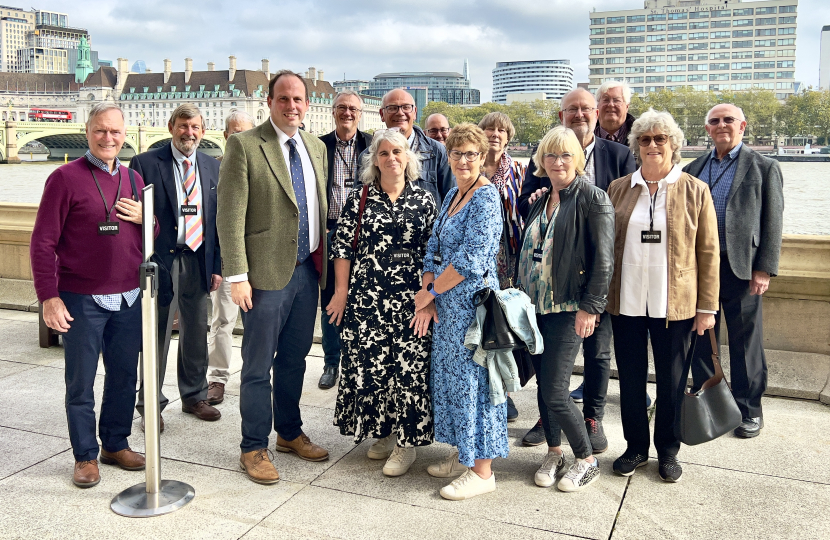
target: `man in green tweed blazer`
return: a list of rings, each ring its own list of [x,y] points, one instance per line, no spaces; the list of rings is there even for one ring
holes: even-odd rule
[[[289,70],[276,72],[269,85],[270,120],[251,130],[231,136],[228,140],[219,175],[217,225],[222,254],[222,274],[230,282],[233,301],[243,309],[244,335],[242,345],[243,366],[241,375],[240,406],[242,421],[241,466],[255,483],[272,484],[279,480],[279,474],[268,456],[267,449],[272,423],[277,433],[276,451],[291,452],[311,462],[328,459],[328,451],[314,444],[303,432],[299,405],[305,369],[305,358],[311,347],[320,287],[325,285],[327,256],[325,239],[327,162],[325,145],[318,139],[298,129],[309,107],[308,90],[304,79]]]

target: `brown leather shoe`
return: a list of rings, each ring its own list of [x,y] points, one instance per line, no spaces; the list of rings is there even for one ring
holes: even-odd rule
[[[100,457],[101,463],[111,465],[118,465],[123,469],[132,471],[145,469],[145,457],[133,451],[129,447],[117,452],[108,452],[102,448]]]
[[[221,419],[221,414],[219,410],[208,404],[207,400],[202,400],[191,406],[189,406],[182,404],[182,411],[188,414],[193,414],[198,418],[205,421],[215,421]]]
[[[241,453],[239,464],[241,468],[245,471],[249,479],[256,483],[268,485],[277,483],[280,479],[279,474],[269,457],[267,448],[263,448],[254,451]]]
[[[88,460],[75,463],[72,482],[78,487],[83,488],[88,488],[97,485],[100,481],[100,477],[97,460]]]
[[[165,425],[164,421],[163,416],[160,415],[160,420],[159,433],[163,433],[165,429]],[[145,420],[143,415],[141,418],[141,427],[143,433],[145,430]]]
[[[216,405],[222,403],[224,399],[224,394],[225,384],[216,382],[210,382],[208,387],[207,398],[207,403],[211,405]]]
[[[328,459],[329,455],[328,451],[321,447],[311,442],[308,436],[303,433],[292,441],[287,441],[278,434],[276,445],[276,450],[282,452],[292,452],[296,454],[301,458],[305,460],[314,462],[321,461]]]

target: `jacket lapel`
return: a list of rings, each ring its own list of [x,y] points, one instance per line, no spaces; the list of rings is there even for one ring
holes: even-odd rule
[[[326,186],[327,178],[323,173],[322,165],[324,156],[320,156],[314,144],[320,140],[316,137],[302,130],[299,132],[310,158],[312,166],[314,170],[318,196],[318,201],[322,212],[323,204],[327,199],[326,192],[327,194]]]
[[[172,170],[174,165],[174,161],[171,148],[168,144],[158,155],[159,159],[158,163],[159,173],[168,196],[174,215],[178,215],[178,211],[174,210],[178,207],[178,200],[176,190],[178,188]]]
[[[204,159],[214,159],[204,154],[202,154],[197,157],[197,165],[200,182],[199,189],[201,190],[203,207],[202,212],[203,220],[204,222],[204,216],[215,215],[215,212],[211,214],[211,207],[213,203],[211,200],[211,180],[201,165]],[[203,227],[207,224],[203,223]]]
[[[593,158],[595,181],[596,186],[606,191],[610,182],[607,178],[608,173],[608,169],[605,165],[608,163],[607,148],[605,141],[595,136],[595,145],[593,153],[594,154]]]
[[[261,124],[260,135],[263,141],[261,145],[264,155],[277,181],[282,187],[296,207],[299,208],[297,204],[290,175],[283,156],[278,137],[269,120]]]
[[[738,155],[736,169],[732,184],[727,199],[727,205],[741,183],[744,179],[747,173],[752,160],[751,152],[744,143],[741,148]]]

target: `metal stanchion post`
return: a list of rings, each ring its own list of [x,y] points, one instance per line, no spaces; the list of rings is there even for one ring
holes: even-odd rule
[[[143,207],[142,224],[143,246],[143,262],[140,268],[141,302],[142,312],[142,353],[144,396],[146,477],[144,482],[124,490],[111,500],[111,509],[117,514],[130,517],[150,517],[170,513],[188,504],[195,496],[194,488],[185,483],[173,480],[161,480],[160,461],[160,416],[158,399],[159,387],[157,328],[157,314],[158,266],[150,260],[154,252],[154,225],[153,184],[144,188],[142,193]]]

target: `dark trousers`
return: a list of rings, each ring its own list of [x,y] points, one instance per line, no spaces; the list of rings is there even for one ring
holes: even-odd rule
[[[647,456],[650,446],[649,419],[646,404],[646,387],[648,375],[648,360],[647,343],[651,340],[656,376],[657,389],[654,443],[659,456],[677,456],[681,443],[674,434],[675,419],[681,396],[685,389],[684,363],[691,343],[691,330],[694,318],[666,323],[666,318],[636,317],[620,315],[612,318],[615,353],[620,385],[621,417],[628,450]]]
[[[267,447],[272,424],[277,433],[287,440],[292,440],[302,434],[302,423],[299,404],[306,366],[306,357],[311,347],[318,300],[318,274],[310,257],[296,268],[290,281],[282,290],[252,290],[253,308],[242,314],[245,330],[241,349],[243,364],[241,373],[240,410],[242,421],[242,451],[247,452]]]
[[[561,431],[564,431],[576,458],[583,459],[593,454],[582,414],[570,396],[569,384],[575,361],[582,339],[576,333],[574,328],[576,312],[563,312],[537,316],[537,321],[545,346],[544,352],[540,355],[532,355],[538,386],[537,399],[548,446],[553,447],[561,446]]]
[[[90,295],[60,292],[60,297],[74,320],[70,322],[70,328],[63,336],[65,355],[65,379],[66,389],[65,402],[70,440],[76,462],[97,459],[99,448],[96,436],[93,387],[100,353],[102,354],[105,371],[103,396],[98,431],[104,449],[112,453],[128,448],[127,438],[131,433],[137,376],[137,367],[142,338],[140,297],[130,306],[122,299],[120,311],[109,311],[98,306]]]
[[[715,316],[715,335],[720,339],[721,312],[724,316],[728,332],[730,359],[730,379],[733,395],[744,418],[762,417],[761,399],[767,387],[767,365],[763,345],[762,316],[762,296],[750,295],[750,281],[737,278],[732,271],[726,253],[722,252],[721,257],[719,298],[722,308]],[[695,387],[699,388],[714,373],[711,358],[711,345],[708,335],[697,337],[695,353],[695,360],[692,364],[692,373]]]
[[[600,318],[600,325],[596,327],[593,334],[583,340],[584,374],[584,387],[583,410],[584,418],[592,418],[600,421],[604,416],[604,409],[606,402],[608,385],[610,376],[610,366],[612,333],[612,326],[609,313],[603,313]]]
[[[335,291],[335,277],[333,261],[328,260],[328,276],[326,288],[321,290],[320,295],[322,342],[322,347],[324,352],[325,366],[339,367],[341,350],[340,337],[340,327],[333,324],[329,323],[330,316],[326,314],[326,306],[330,303]],[[331,241],[336,229],[332,228],[327,235],[328,253],[331,253]]]
[[[203,245],[195,253],[187,248],[177,250],[171,273],[173,284],[174,296],[170,306],[158,306],[159,392],[159,410],[163,411],[169,401],[163,392],[163,387],[174,318],[177,308],[179,315],[179,333],[177,357],[177,381],[182,404],[190,406],[207,399],[207,381],[208,359],[207,336],[207,304],[208,292],[204,275],[200,268],[199,257],[203,257]],[[136,408],[140,414],[144,415],[143,383],[141,384]]]

